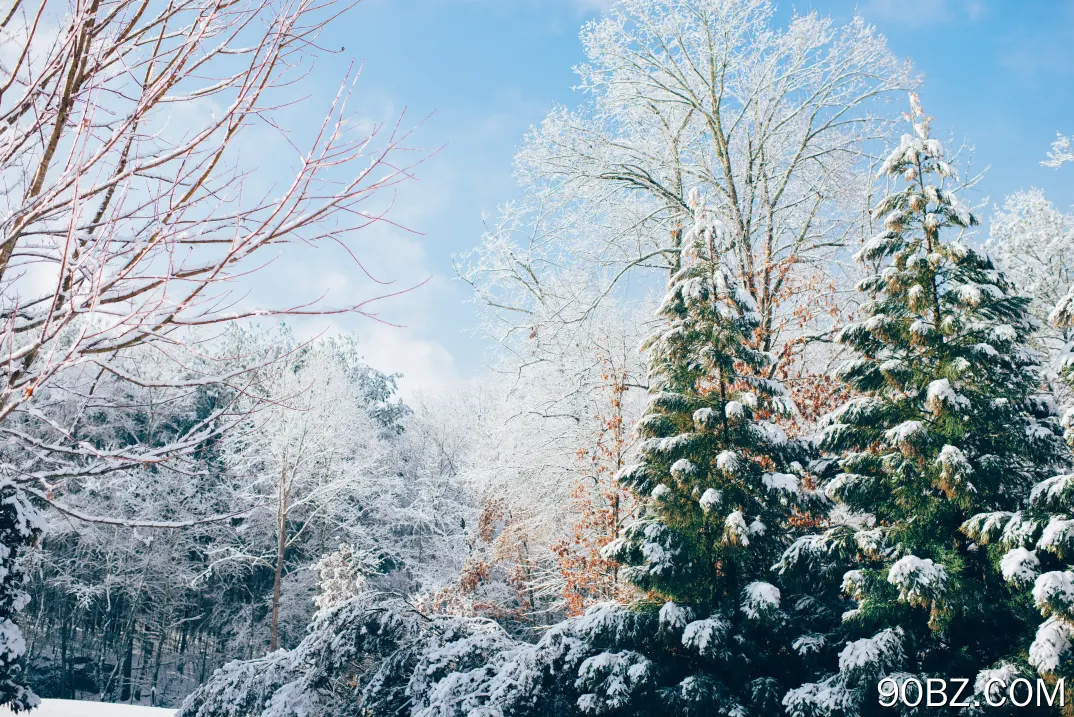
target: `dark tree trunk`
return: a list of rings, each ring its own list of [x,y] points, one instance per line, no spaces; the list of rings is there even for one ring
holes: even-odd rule
[[[131,699],[132,693],[132,681],[131,677],[132,673],[133,653],[135,626],[132,624],[130,633],[128,637],[122,669],[121,684],[121,689],[119,699],[120,703],[127,702]]]

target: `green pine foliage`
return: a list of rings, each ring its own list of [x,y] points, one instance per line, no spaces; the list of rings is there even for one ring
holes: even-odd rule
[[[838,673],[790,692],[784,701],[790,715],[859,714],[877,709],[877,681],[882,674],[977,678],[985,670],[1028,672],[1025,649],[1034,624],[1033,606],[1023,592],[1005,581],[995,564],[1004,555],[963,526],[972,515],[988,511],[1018,511],[1034,486],[1067,459],[1053,404],[1039,395],[1042,382],[1038,355],[1027,346],[1037,325],[1027,310],[1029,303],[988,259],[963,242],[964,231],[978,222],[956,195],[957,180],[915,99],[912,128],[881,169],[898,187],[873,210],[885,227],[860,250],[858,258],[873,270],[858,288],[868,297],[860,319],[842,328],[837,340],[858,355],[840,368],[841,377],[857,395],[832,415],[820,441],[823,452],[838,457],[841,471],[824,487],[846,519],[822,534],[798,540],[780,564],[783,570],[810,563],[821,575],[845,570],[841,587],[854,604],[829,642],[833,651],[840,646]]]
[[[790,645],[791,629],[826,617],[818,604],[800,595],[786,594],[773,581],[772,566],[788,545],[793,520],[823,508],[827,500],[811,489],[802,465],[806,451],[771,419],[795,408],[784,386],[766,377],[773,357],[751,346],[760,319],[750,294],[735,280],[721,259],[729,249],[728,236],[695,190],[691,196],[696,224],[685,236],[681,259],[659,311],[661,328],[642,346],[649,352],[651,399],[638,428],[641,440],[637,464],[626,467],[617,478],[648,504],[647,512],[606,549],[606,554],[625,565],[624,575],[661,607],[661,617],[679,610],[684,616],[678,628],[688,658],[662,677],[684,680],[661,692],[662,699],[676,699],[697,709],[731,713],[735,706],[752,710],[777,709],[782,692],[792,683],[799,665]],[[699,680],[710,686],[699,703],[691,697]]]
[[[772,356],[749,346],[760,320],[750,294],[733,280],[718,258],[726,248],[722,224],[709,219],[706,208],[698,201],[698,224],[686,236],[681,265],[658,312],[665,322],[643,346],[649,352],[651,399],[637,429],[641,440],[638,464],[626,467],[618,479],[651,505],[646,518],[635,523],[612,550],[627,567],[626,575],[639,587],[678,602],[718,609],[738,600],[746,584],[766,575],[783,550],[782,533],[792,513],[815,498],[802,484],[802,447],[769,418],[793,407],[783,385],[763,377]]]
[[[983,512],[967,521],[964,530],[981,544],[988,545],[993,553],[1002,553],[999,565],[1002,576],[1011,586],[1028,592],[1042,619],[1028,652],[1028,661],[1044,677],[1074,679],[1074,475],[1060,472],[1033,486],[1027,506],[1019,510]],[[1060,301],[1050,319],[1057,324],[1069,327],[1074,321],[1071,311],[1073,292]],[[1063,419],[1068,442],[1074,447],[1074,409],[1069,409]],[[1068,358],[1062,372],[1065,379],[1074,386],[1074,367]]]

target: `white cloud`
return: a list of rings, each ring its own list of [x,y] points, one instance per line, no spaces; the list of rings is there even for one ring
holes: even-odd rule
[[[392,286],[380,286],[372,282],[346,257],[339,256],[339,252],[305,252],[291,261],[282,260],[258,277],[250,302],[277,307],[295,304],[325,293],[324,305],[337,307],[351,305],[374,296],[412,287],[426,278],[430,281],[410,291],[379,301],[369,307],[377,318],[346,314],[289,320],[299,338],[306,339],[319,335],[345,332],[357,337],[361,352],[370,365],[386,373],[401,373],[400,390],[405,398],[420,392],[435,393],[455,385],[459,379],[459,370],[450,350],[430,335],[434,326],[461,305],[446,277],[430,274],[423,260],[422,243],[397,236],[402,233],[396,230],[394,240],[387,246],[375,240],[366,252],[356,252],[375,276],[394,278]]]
[[[863,14],[870,19],[880,19],[891,22],[916,27],[944,24],[964,20],[977,21],[987,10],[985,0],[870,0],[864,5]]]
[[[451,389],[458,385],[461,379],[453,357],[447,349],[437,342],[422,338],[411,329],[376,324],[359,332],[362,352],[369,365],[386,373],[399,373],[403,375],[399,382],[400,392],[404,399],[410,399],[419,394],[437,394]]]
[[[571,0],[580,10],[585,12],[592,11],[602,12],[610,9],[615,4],[617,0]]]

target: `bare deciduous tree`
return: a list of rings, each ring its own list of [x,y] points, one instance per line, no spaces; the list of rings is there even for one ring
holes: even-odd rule
[[[382,191],[406,179],[416,160],[405,159],[407,134],[398,123],[388,127],[353,122],[348,107],[355,77],[347,77],[321,119],[290,133],[283,126],[284,113],[311,74],[320,30],[351,4],[305,0],[14,0],[0,15],[0,343],[0,434],[5,444],[0,466],[3,493],[26,491],[54,503],[72,476],[103,476],[135,466],[174,462],[243,418],[234,399],[247,391],[243,372],[229,374],[209,360],[186,365],[169,387],[178,391],[223,383],[232,397],[169,443],[102,444],[77,438],[85,413],[51,415],[49,402],[37,400],[61,373],[75,371],[88,378],[64,383],[84,391],[85,411],[93,411],[97,375],[137,385],[142,381],[124,356],[132,347],[147,347],[182,363],[198,353],[194,329],[252,316],[353,312],[373,316],[372,302],[391,294],[385,290],[356,305],[330,306],[319,296],[297,305],[255,307],[246,300],[242,283],[287,247],[334,247],[355,259],[354,233],[384,219],[391,202]],[[12,688],[0,696],[17,708],[32,705],[32,694]],[[3,600],[2,618],[17,610],[22,599]],[[67,511],[76,519],[103,519]]]
[[[256,411],[250,406],[247,417],[221,441],[221,451],[229,470],[238,475],[249,494],[245,503],[258,506],[246,521],[241,545],[227,547],[206,569],[211,572],[224,562],[236,560],[264,566],[273,572],[269,649],[278,649],[281,599],[288,554],[296,544],[316,533],[332,535],[333,531],[361,531],[364,502],[374,502],[379,494],[389,493],[394,475],[385,459],[387,446],[380,435],[384,430],[369,414],[358,385],[347,372],[345,358],[329,344],[311,348],[295,361],[282,361],[256,373],[257,394],[273,397],[273,404]]]
[[[1038,337],[1045,351],[1045,365],[1054,379],[1054,369],[1061,368],[1061,356],[1074,337],[1071,326],[1048,326],[1049,316],[1074,281],[1074,217],[1059,211],[1045,196],[1044,191],[1034,189],[1014,193],[1006,198],[1003,207],[992,216],[987,248],[995,253],[1009,277],[1015,280],[1019,289],[1034,299],[1029,310],[1043,323]]]
[[[306,0],[232,3],[221,0],[182,0],[178,2],[75,0],[55,10],[44,0],[35,8],[17,0],[4,19],[5,51],[1,72],[0,155],[2,218],[0,248],[0,333],[4,353],[0,422],[31,403],[34,393],[58,372],[75,364],[91,363],[115,374],[108,359],[136,344],[154,343],[163,348],[184,341],[184,330],[255,315],[349,312],[370,313],[370,301],[332,309],[320,303],[266,309],[245,307],[235,285],[265,264],[264,251],[290,245],[337,245],[350,252],[355,231],[383,219],[384,203],[373,207],[373,195],[407,177],[408,169],[397,163],[405,133],[350,125],[346,84],[302,148],[275,119],[287,87],[305,77],[317,33],[339,8]],[[240,141],[255,124],[276,132],[273,154],[293,153],[293,174],[281,187],[250,179],[257,165],[242,158]]]
[[[582,32],[588,62],[577,69],[587,99],[579,110],[555,109],[528,138],[517,162],[528,193],[524,202],[509,207],[461,272],[489,310],[496,337],[520,345],[585,321],[595,305],[610,298],[637,297],[677,267],[680,234],[688,221],[687,194],[699,186],[734,234],[733,261],[762,313],[759,347],[776,351],[820,307],[802,304],[803,286],[831,278],[848,242],[861,236],[869,202],[870,158],[890,134],[896,114],[883,106],[890,94],[915,84],[909,67],[892,56],[884,39],[858,17],[842,28],[814,13],[794,17],[784,29],[775,26],[773,4],[765,0],[625,0]]]

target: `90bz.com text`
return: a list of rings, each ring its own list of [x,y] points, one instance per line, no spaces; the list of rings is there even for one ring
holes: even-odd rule
[[[913,677],[900,680],[889,677],[878,682],[879,704],[883,707],[893,707],[897,705],[915,707],[923,705],[927,707],[961,707],[980,706],[999,707],[1011,705],[1016,707],[1037,706],[1065,706],[1064,680],[1060,679],[1050,687],[1044,680],[1038,678],[1035,685],[1027,678],[1016,678],[1008,683],[1001,679],[992,679],[987,682],[982,693],[976,693],[970,679],[960,678],[928,678],[923,681]]]

